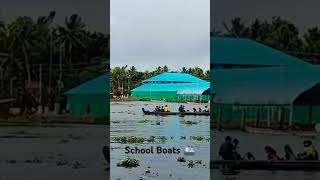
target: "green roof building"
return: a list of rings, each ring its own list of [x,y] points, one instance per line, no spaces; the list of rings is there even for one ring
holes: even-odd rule
[[[145,80],[142,83],[142,85],[132,90],[131,91],[131,96],[138,99],[149,99],[170,100],[176,100],[199,101],[209,101],[209,93],[206,93],[210,87],[210,83],[206,81],[186,73],[166,72],[161,74],[160,74]]]
[[[109,85],[110,87],[109,80],[109,74],[104,74],[92,80],[86,82],[76,87],[71,89],[64,94],[67,96],[67,105],[72,114],[80,116],[87,115],[98,117],[109,117]]]
[[[314,66],[299,59],[252,40],[239,38],[217,37],[211,37],[211,77],[212,81],[211,88],[211,119],[219,128],[223,126],[236,127],[243,127],[247,124],[253,123],[257,126],[269,126],[276,125],[293,126],[297,125],[306,126],[312,126],[320,122],[320,93],[319,82],[320,68]]]

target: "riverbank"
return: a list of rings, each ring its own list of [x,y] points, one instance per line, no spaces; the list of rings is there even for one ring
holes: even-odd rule
[[[150,102],[156,102],[173,103],[183,103],[200,104],[210,104],[206,101],[196,101],[198,102],[194,101],[178,100],[170,99],[172,100],[156,99],[146,99],[148,98],[140,99],[133,98],[129,97],[131,98],[112,98],[111,97],[110,102],[133,102],[137,101]]]
[[[0,117],[0,126],[28,126],[41,125],[58,123],[63,124],[109,124],[110,120],[110,118],[106,116],[107,117],[80,116],[74,116],[70,114],[61,114],[47,113],[45,114],[21,115],[19,116],[5,116]]]

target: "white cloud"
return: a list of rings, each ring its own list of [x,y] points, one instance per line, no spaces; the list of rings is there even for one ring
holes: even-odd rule
[[[196,66],[209,69],[210,44],[209,40],[210,22],[210,0],[117,0],[111,0],[111,21],[113,21],[111,25],[111,66],[126,65],[133,65],[143,70],[147,69],[151,70],[160,65],[167,65],[173,70],[179,69],[183,66],[192,67]]]

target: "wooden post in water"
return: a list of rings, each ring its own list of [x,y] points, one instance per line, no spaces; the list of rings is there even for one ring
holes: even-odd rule
[[[309,107],[308,119],[308,123],[311,123],[312,121],[312,116],[313,108],[311,104]]]
[[[278,123],[280,123],[281,119],[281,110],[280,106],[277,107],[278,111]]]
[[[293,124],[293,104],[290,104],[290,108],[289,111],[290,111],[289,114],[290,112],[289,117],[289,127],[291,128]]]
[[[240,127],[242,131],[245,131],[246,129],[246,113],[245,115],[246,111],[244,107],[242,107],[241,110],[241,127]]]
[[[256,110],[256,127],[259,127],[260,125],[260,110],[259,106]]]
[[[281,130],[283,127],[283,113],[284,113],[281,106],[278,106],[278,123],[279,123]]]
[[[270,128],[271,118],[271,109],[269,108],[272,108],[268,106],[267,109],[268,107],[267,112],[267,127]]]
[[[217,123],[217,128],[220,132],[222,128],[221,124],[222,120],[222,112],[221,107],[218,107]]]

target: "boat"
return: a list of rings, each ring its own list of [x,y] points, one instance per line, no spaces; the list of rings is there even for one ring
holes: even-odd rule
[[[156,112],[148,111],[143,108],[142,109],[143,113],[146,115],[183,115],[181,116],[186,115],[197,115],[210,116],[210,112]]]
[[[277,161],[259,160],[218,160],[214,161],[211,161],[210,166],[210,168],[215,169],[220,169],[222,170],[228,168],[226,169],[243,170],[273,170],[271,171],[280,170],[284,170],[288,171],[292,170],[297,171],[316,171],[320,170],[320,161],[318,160],[281,160]]]
[[[262,128],[246,126],[245,130],[247,133],[260,134],[272,135],[285,136],[291,136],[308,137],[314,137],[319,134],[319,133],[314,130],[313,131],[293,130],[279,130],[267,128]]]

